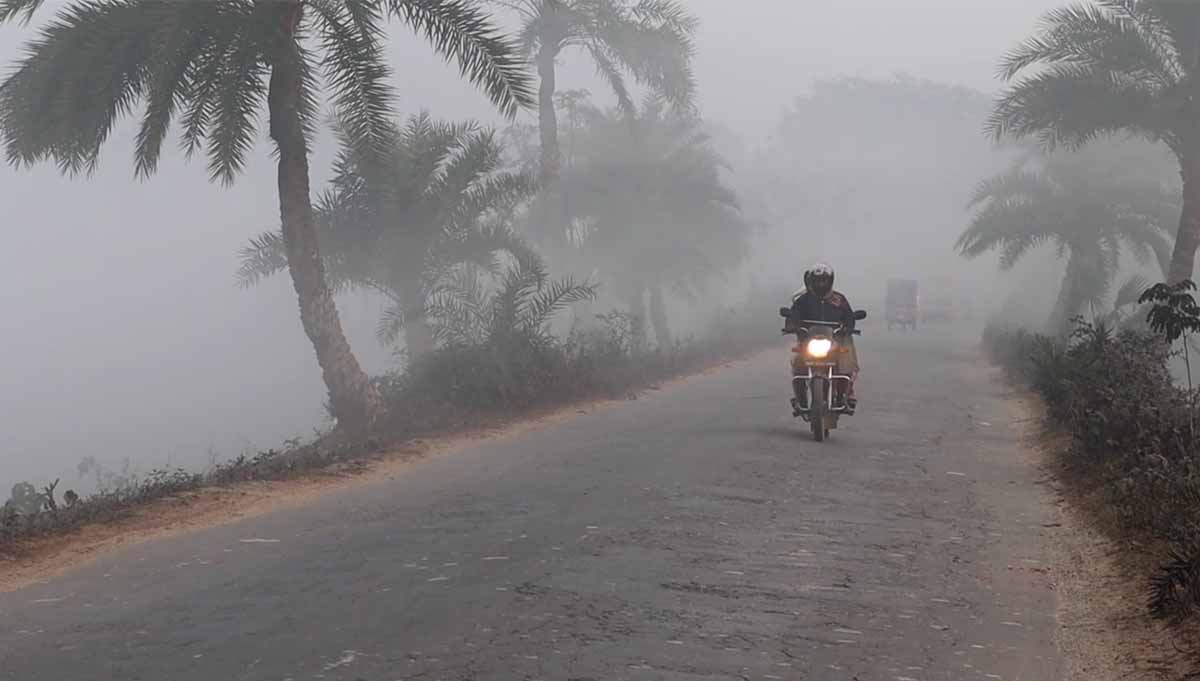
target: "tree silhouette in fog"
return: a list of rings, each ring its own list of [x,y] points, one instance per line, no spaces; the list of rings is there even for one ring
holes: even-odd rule
[[[564,201],[572,221],[571,240],[584,264],[596,269],[626,302],[635,318],[645,319],[645,296],[649,293],[650,319],[660,346],[672,343],[663,294],[669,289],[686,297],[702,293],[706,284],[740,264],[747,253],[750,223],[742,214],[736,196],[723,179],[724,161],[713,149],[699,119],[683,113],[668,110],[652,98],[635,115],[632,135],[626,115],[618,110],[604,112],[594,108],[586,109],[586,124],[579,133],[573,165],[564,170],[562,185]]]
[[[528,261],[530,248],[510,229],[513,212],[536,192],[533,177],[501,170],[503,150],[494,133],[469,122],[452,124],[420,114],[389,130],[382,154],[357,148],[343,125],[337,127],[341,144],[331,186],[315,207],[324,266],[334,288],[361,288],[376,291],[389,300],[377,330],[382,341],[394,343],[403,329],[410,361],[433,350],[434,336],[425,316],[430,295],[467,262],[497,274],[503,268],[497,257],[501,251]],[[287,252],[281,232],[273,231],[258,236],[243,250],[240,280],[247,285],[287,268]]]
[[[632,116],[636,108],[626,79],[628,75],[680,108],[690,108],[695,90],[691,61],[696,21],[677,0],[497,0],[519,12],[522,24],[519,36],[522,50],[536,67],[540,82],[538,98],[540,145],[540,183],[550,195],[541,215],[534,223],[541,241],[556,247],[561,245],[562,234],[556,230],[561,205],[553,196],[561,170],[561,156],[556,105],[556,61],[565,50],[576,48],[586,53],[614,94],[621,110]]]
[[[1038,246],[1051,244],[1066,262],[1062,283],[1047,326],[1058,334],[1069,332],[1072,318],[1086,309],[1098,313],[1120,269],[1122,252],[1128,252],[1141,263],[1155,262],[1165,275],[1171,256],[1170,227],[1179,208],[1172,189],[1139,172],[1145,165],[1124,166],[1129,157],[1114,157],[1112,147],[1105,146],[1082,153],[1064,153],[1021,160],[1009,171],[983,181],[969,202],[976,212],[956,244],[963,255],[971,259],[988,252],[999,252],[1001,268],[1008,270]],[[1136,300],[1137,294],[1131,290],[1119,292],[1117,306]]]
[[[1049,149],[1062,145],[1075,148],[1098,137],[1127,132],[1166,144],[1178,159],[1183,182],[1183,200],[1167,280],[1174,283],[1191,278],[1200,239],[1200,3],[1171,0],[1097,0],[1049,11],[1037,33],[1008,54],[1000,65],[1000,76],[1013,83],[997,101],[987,129],[996,137],[1034,137]]]
[[[364,431],[381,410],[377,394],[347,343],[323,268],[309,191],[308,145],[315,131],[320,98],[328,93],[359,148],[374,149],[387,138],[391,69],[383,62],[383,23],[398,18],[424,37],[509,115],[532,100],[531,84],[514,44],[500,35],[483,12],[464,0],[334,0],[161,2],[149,0],[76,1],[63,7],[26,47],[26,55],[0,88],[0,125],[9,160],[20,165],[53,159],[64,173],[91,172],[116,121],[143,106],[135,149],[135,172],[143,177],[155,171],[165,137],[174,123],[181,127],[183,147],[189,155],[202,150],[208,155],[211,178],[229,184],[237,177],[254,142],[262,109],[266,107],[269,133],[277,148],[281,233],[305,331],[313,343],[339,427],[352,432]],[[32,19],[43,0],[1,0],[0,20]]]

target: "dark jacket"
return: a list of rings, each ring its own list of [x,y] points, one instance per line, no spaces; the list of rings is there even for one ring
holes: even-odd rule
[[[788,320],[789,330],[800,320],[818,320],[842,325],[848,330],[854,329],[855,324],[854,311],[843,294],[835,290],[823,299],[810,292],[806,291],[794,300]]]

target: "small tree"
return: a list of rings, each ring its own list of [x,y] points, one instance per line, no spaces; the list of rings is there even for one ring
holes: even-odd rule
[[[426,299],[453,267],[466,261],[498,273],[498,252],[525,257],[530,249],[510,228],[513,211],[535,193],[536,184],[532,176],[502,170],[503,150],[494,133],[471,122],[454,124],[438,121],[423,112],[390,129],[381,152],[357,148],[344,120],[337,128],[341,145],[330,189],[317,204],[317,221],[325,267],[335,289],[358,288],[379,292],[390,302],[378,325],[379,340],[392,344],[403,329],[410,361],[433,349],[434,338],[426,321]],[[239,280],[246,287],[287,267],[287,252],[280,232],[259,234],[243,251]]]

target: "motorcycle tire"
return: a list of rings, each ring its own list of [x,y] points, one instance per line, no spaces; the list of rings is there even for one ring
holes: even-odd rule
[[[827,402],[825,393],[826,389],[826,383],[824,379],[814,379],[810,382],[812,400],[810,414],[810,425],[815,442],[823,442],[827,436],[826,417]]]

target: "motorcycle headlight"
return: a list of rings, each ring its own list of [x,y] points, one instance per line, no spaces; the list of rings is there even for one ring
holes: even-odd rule
[[[823,358],[827,357],[832,348],[832,341],[829,339],[818,338],[809,340],[807,346],[807,354],[812,357],[817,358]]]

